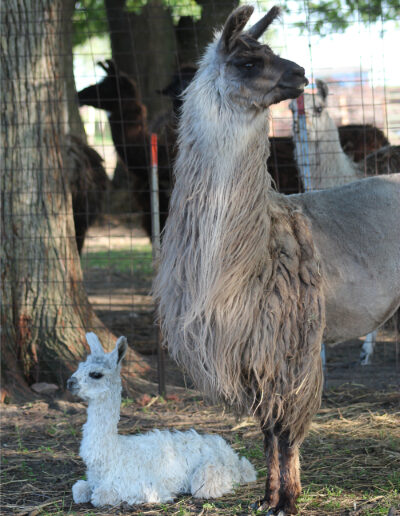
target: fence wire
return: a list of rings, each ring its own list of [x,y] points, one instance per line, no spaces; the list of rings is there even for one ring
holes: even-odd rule
[[[182,92],[193,78],[200,57],[215,28],[221,25],[238,1],[211,0],[198,2],[192,0],[104,2],[94,1],[76,2],[70,12],[61,14],[71,20],[59,20],[59,56],[63,64],[60,70],[66,93],[65,97],[53,98],[50,89],[48,102],[55,104],[53,111],[62,117],[64,139],[60,145],[69,165],[64,168],[71,201],[66,210],[75,221],[69,232],[51,233],[51,239],[74,239],[79,250],[84,283],[89,301],[100,321],[116,336],[126,335],[131,346],[150,367],[145,378],[156,381],[157,330],[151,293],[151,284],[154,271],[151,240],[152,215],[149,178],[151,133],[157,134],[160,220],[162,230],[168,214],[168,204],[173,182],[173,165],[176,154],[176,132]],[[329,34],[319,37],[320,23],[310,1],[287,1],[288,10],[267,36],[270,46],[281,55],[304,66],[311,84],[307,95],[314,93],[311,106],[316,117],[319,107],[332,123],[318,125],[308,148],[309,159],[317,170],[325,160],[338,161],[344,153],[361,177],[399,164],[398,154],[388,157],[374,154],[379,148],[400,144],[400,76],[389,65],[393,58],[394,22],[381,19],[368,23],[356,11],[350,19],[348,28],[343,32],[331,22]],[[271,108],[271,143],[270,171],[278,188],[284,195],[305,191],[301,168],[302,156],[297,156],[293,139],[293,119],[288,100]],[[272,6],[271,1],[252,2],[255,7],[253,22]],[[47,376],[45,361],[35,373],[29,372],[29,384]],[[23,148],[26,155],[36,146],[34,141],[19,138],[15,145]],[[8,189],[9,195],[34,196],[34,191],[25,186],[24,191]],[[18,87],[3,75],[2,91]],[[173,382],[177,371],[168,363],[167,379]],[[54,120],[43,119],[43,134],[50,130]],[[33,30],[27,16],[25,25],[17,28],[22,33]],[[29,368],[20,349],[17,355],[23,369]],[[26,212],[20,215],[30,220],[32,203],[28,202]],[[11,14],[2,8],[3,22]],[[53,173],[43,165],[42,172],[45,176]],[[24,110],[28,101],[25,97],[19,108]],[[323,80],[327,90],[322,90],[318,80]],[[318,187],[324,187],[323,179],[319,178]],[[29,77],[19,76],[21,82]]]

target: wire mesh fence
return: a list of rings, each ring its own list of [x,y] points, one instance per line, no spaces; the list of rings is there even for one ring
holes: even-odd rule
[[[201,0],[153,1],[113,0],[54,3],[37,0],[25,14],[17,16],[12,8],[1,7],[4,38],[2,83],[4,110],[10,114],[4,120],[5,173],[2,182],[4,219],[15,215],[16,195],[25,197],[18,204],[18,223],[14,228],[2,225],[7,259],[36,262],[29,268],[18,265],[16,274],[3,276],[4,310],[10,328],[3,333],[10,340],[11,369],[20,370],[28,385],[44,380],[63,382],[70,364],[83,350],[74,350],[74,331],[80,340],[87,329],[99,329],[106,339],[124,334],[137,353],[129,364],[133,371],[143,370],[149,379],[156,380],[157,331],[150,289],[155,266],[152,258],[151,157],[150,141],[152,133],[158,136],[159,213],[161,230],[165,224],[173,182],[173,165],[177,149],[177,128],[183,92],[195,75],[198,61],[216,29],[239,1]],[[378,15],[368,20],[360,9],[353,12],[343,33],[341,22],[330,21],[328,34],[320,37],[321,24],[317,9],[307,1],[287,1],[288,11],[266,37],[273,50],[305,67],[311,83],[301,111],[288,101],[271,108],[271,151],[268,167],[280,192],[289,194],[341,184],[365,175],[400,171],[400,77],[390,64],[395,57],[395,22]],[[39,298],[46,296],[54,283],[58,285],[59,295],[41,306],[41,315],[36,314]],[[252,20],[256,21],[273,3],[258,0]],[[44,214],[37,207],[43,200],[44,190],[52,200],[52,211]],[[60,343],[43,352],[43,342],[52,339],[51,328],[58,328],[52,341]],[[29,163],[31,182],[15,177]],[[25,48],[15,43],[22,33],[33,40]],[[61,266],[59,274],[47,272],[53,266],[49,256]],[[296,114],[304,117],[306,134],[300,131],[301,122],[292,119]],[[11,149],[24,155],[18,162],[11,159]],[[31,240],[25,251],[21,251],[19,239]],[[73,306],[74,314],[63,317],[65,306]],[[45,323],[43,314],[51,303],[53,308]],[[32,296],[28,295],[32,282],[38,283]],[[347,167],[344,177],[336,172],[342,166]],[[86,288],[77,294],[74,282]],[[25,67],[15,64],[18,54]],[[18,113],[10,113],[10,101]],[[63,174],[54,176],[57,167]],[[51,253],[45,244],[51,241]],[[31,284],[20,288],[23,281]]]

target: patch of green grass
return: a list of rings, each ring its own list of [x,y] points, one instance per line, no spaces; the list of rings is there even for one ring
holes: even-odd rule
[[[152,253],[151,245],[144,245],[130,249],[89,252],[84,254],[81,259],[83,269],[95,268],[106,269],[111,269],[115,271],[134,274],[138,273],[145,276],[150,276],[153,274]]]
[[[121,403],[121,407],[127,407],[133,404],[134,402],[135,401],[131,398],[127,397],[123,397]]]

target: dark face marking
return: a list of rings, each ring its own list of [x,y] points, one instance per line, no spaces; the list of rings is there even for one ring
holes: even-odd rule
[[[95,379],[101,379],[103,376],[103,374],[99,372],[90,372],[89,375],[90,378]]]
[[[260,106],[269,105],[290,98],[294,98],[301,94],[308,81],[305,77],[304,69],[293,62],[282,58],[275,54],[268,45],[262,45],[248,34],[244,33],[236,38],[234,48],[227,57],[226,62],[227,69],[232,76],[233,80],[240,84],[240,96],[248,98],[250,105]]]

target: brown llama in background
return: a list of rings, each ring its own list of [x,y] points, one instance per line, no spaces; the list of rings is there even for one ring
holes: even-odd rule
[[[81,254],[87,230],[96,220],[103,210],[104,197],[110,186],[110,181],[103,166],[103,160],[99,154],[93,149],[76,136],[68,135],[66,152],[69,159],[68,176],[68,180],[72,196],[72,205],[74,221],[76,242],[79,254]]]
[[[78,96],[80,105],[89,105],[107,111],[113,142],[119,158],[125,167],[118,167],[112,182],[113,189],[125,191],[129,198],[120,197],[126,211],[139,211],[141,218],[141,225],[151,237],[151,210],[149,177],[150,163],[150,135],[147,123],[147,109],[141,102],[137,86],[126,74],[120,71],[112,60],[98,63],[108,74],[96,84],[89,86],[78,92]],[[170,171],[165,149],[161,144],[159,150],[160,214],[161,229],[164,225],[168,210],[170,190],[161,185],[169,184]]]
[[[345,153],[355,162],[359,162],[365,159],[367,155],[381,148],[390,144],[389,140],[385,136],[382,130],[370,124],[350,124],[338,127],[340,143]]]

